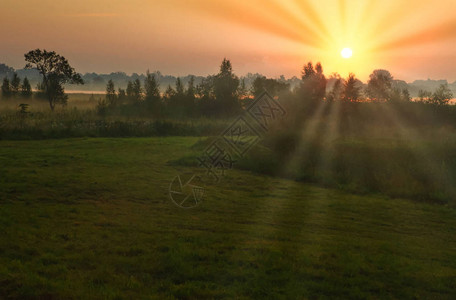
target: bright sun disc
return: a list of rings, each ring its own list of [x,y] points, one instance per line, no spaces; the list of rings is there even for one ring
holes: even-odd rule
[[[342,48],[341,55],[342,57],[346,59],[347,59],[353,56],[351,55],[353,54],[351,49],[349,48],[344,48],[343,50]]]

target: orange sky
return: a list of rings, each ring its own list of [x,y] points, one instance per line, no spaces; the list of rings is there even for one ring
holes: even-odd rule
[[[307,61],[321,61],[326,73],[338,72],[345,76],[349,72],[353,72],[364,81],[373,69],[382,68],[390,70],[396,78],[408,80],[421,79],[447,79],[451,82],[456,80],[456,0],[450,0],[272,0],[127,0],[0,0],[0,61],[16,68],[24,67],[23,53],[38,47],[56,51],[66,57],[78,72],[100,72],[107,73],[117,71],[144,73],[147,69],[160,71],[165,74],[180,75],[194,74],[203,75],[215,73],[221,60],[226,57],[232,60],[235,72],[239,75],[258,72],[275,77],[283,74],[287,76],[299,75],[302,65]],[[353,57],[347,60],[341,59],[340,52],[343,47],[352,47]]]

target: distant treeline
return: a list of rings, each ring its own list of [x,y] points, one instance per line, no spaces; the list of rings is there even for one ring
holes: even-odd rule
[[[402,103],[413,102],[408,88],[397,82],[387,70],[374,70],[365,86],[353,73],[346,80],[336,73],[327,78],[324,73],[322,65],[318,62],[315,66],[310,62],[304,66],[299,83],[293,88],[286,81],[258,76],[253,82],[249,89],[244,80],[235,75],[230,60],[224,59],[220,67],[220,73],[203,78],[198,85],[191,76],[186,85],[181,78],[177,78],[175,83],[167,86],[164,93],[160,93],[160,85],[155,74],[147,73],[143,82],[138,78],[133,81],[128,81],[126,89],[116,87],[113,81],[109,80],[106,89],[106,98],[100,101],[97,107],[98,113],[102,115],[129,112],[135,115],[139,113],[151,114],[157,117],[210,117],[231,116],[238,113],[254,98],[266,90],[273,96],[279,98],[281,102],[286,102],[297,111],[308,104],[323,102],[381,102]],[[417,101],[427,104],[447,105],[454,95],[445,82],[433,91],[419,90]]]
[[[143,82],[146,78],[148,74],[141,74],[133,73],[129,76],[124,72],[115,72],[108,74],[99,74],[91,72],[93,73],[86,73],[81,76],[85,83],[83,86],[67,86],[72,90],[79,91],[103,91],[110,80],[112,80],[117,87],[126,88],[129,81],[134,81],[138,79]],[[36,85],[40,83],[42,79],[42,77],[37,70],[23,69],[16,70],[4,64],[0,64],[0,78],[7,77],[10,81],[16,73],[19,77],[23,78],[27,77],[34,89],[36,89]],[[160,92],[164,93],[168,85],[174,86],[178,77],[175,76],[162,74],[160,71],[150,72],[155,75],[156,80],[160,83]],[[204,76],[188,75],[180,77],[181,82],[186,86],[193,77],[195,85],[201,83],[205,77]],[[249,73],[240,78],[244,81],[247,87],[251,87],[254,81],[258,77],[263,77],[263,75],[256,73]],[[296,77],[286,78],[280,75],[279,79],[287,83],[292,87],[298,86],[300,79]]]
[[[81,76],[85,83],[83,86],[71,86],[70,90],[91,91],[103,91],[107,83],[112,80],[116,87],[126,88],[129,81],[134,81],[138,79],[143,82],[146,78],[148,74],[139,74],[135,73],[128,75],[123,72],[115,72],[108,74],[101,74],[93,73],[86,73]],[[442,84],[447,84],[454,94],[456,91],[456,82],[450,83],[446,80],[428,80],[416,80],[410,83],[400,80],[393,80],[394,84],[402,89],[407,88],[412,97],[418,97],[419,91],[422,90],[433,91]],[[21,78],[27,77],[34,90],[38,84],[43,79],[37,70],[29,69],[14,69],[4,64],[0,64],[0,79],[6,77],[11,81],[15,73]],[[163,74],[159,71],[152,72],[160,85],[160,92],[165,93],[168,84],[175,88],[177,77]],[[249,73],[239,78],[244,81],[247,88],[251,89],[256,78],[265,76],[258,73]],[[275,79],[290,85],[291,90],[300,85],[300,78],[296,77],[286,78],[283,75]],[[181,82],[186,86],[193,77],[195,85],[201,83],[205,77],[204,76],[189,75],[180,77]]]
[[[254,98],[265,90],[282,101],[287,102],[297,110],[305,104],[322,101],[331,102],[339,101],[344,102],[412,102],[412,97],[405,83],[394,79],[390,72],[386,70],[374,70],[366,85],[357,79],[354,74],[350,74],[346,79],[335,73],[328,77],[324,74],[322,65],[318,62],[315,66],[310,62],[303,67],[301,79],[293,86],[283,78],[279,79],[267,78],[263,76],[257,76],[248,88],[245,78],[239,78],[233,71],[230,60],[224,59],[217,74],[197,79],[191,75],[186,82],[178,76],[173,83],[163,87],[156,73],[147,72],[143,80],[139,76],[135,79],[127,82],[126,88],[117,87],[114,80],[108,80],[106,87],[106,97],[98,101],[97,110],[99,115],[117,114],[134,116],[143,115],[158,117],[228,117],[237,114]],[[4,76],[1,88],[2,99],[6,99],[18,97],[29,99],[32,95],[31,84],[26,76],[22,81],[17,73],[13,73],[12,80]],[[434,91],[422,90],[418,92],[418,101],[429,104],[440,105],[447,105],[454,96],[447,83],[442,83]],[[36,87],[35,98],[43,98],[47,95],[44,84],[39,82]],[[60,103],[65,104],[67,98],[62,96]]]

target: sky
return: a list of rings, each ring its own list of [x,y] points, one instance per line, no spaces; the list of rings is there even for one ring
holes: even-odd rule
[[[128,73],[144,73],[149,70],[177,76],[216,74],[223,57],[230,59],[236,74],[261,73],[270,77],[287,76],[299,76],[303,65],[308,61],[321,62],[326,74],[336,72],[345,77],[352,72],[365,82],[373,69],[388,69],[395,78],[411,81],[418,79],[446,79],[450,82],[456,81],[456,0],[242,0],[58,0],[0,0],[0,62],[16,68],[21,68],[25,65],[23,54],[37,48],[55,51],[67,58],[72,66],[80,73],[92,72],[103,73],[122,71]],[[342,58],[340,53],[343,48],[350,48],[354,55],[348,59]]]

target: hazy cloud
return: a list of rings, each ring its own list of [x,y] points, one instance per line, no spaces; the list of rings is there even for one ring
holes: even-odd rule
[[[116,17],[120,15],[121,14],[115,13],[77,13],[73,14],[66,14],[63,16],[70,17]]]

